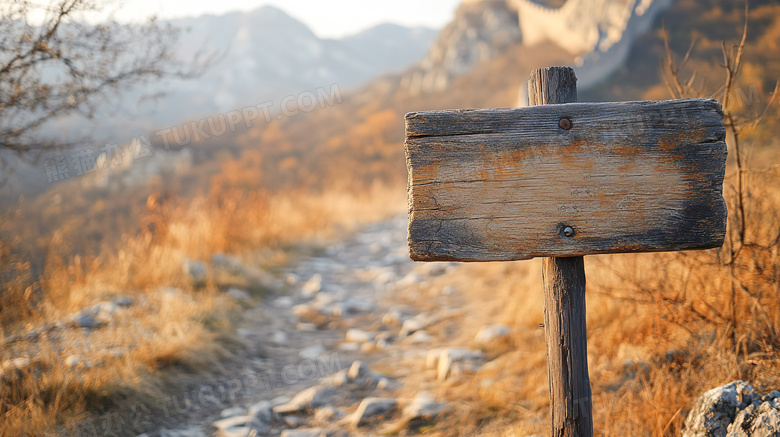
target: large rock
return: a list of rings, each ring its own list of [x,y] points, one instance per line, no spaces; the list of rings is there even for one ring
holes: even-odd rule
[[[756,392],[752,386],[743,381],[739,380],[710,390],[700,396],[687,417],[682,437],[749,437],[780,436],[780,392],[773,391],[768,395],[762,395]]]
[[[496,1],[475,3],[466,0],[457,10],[453,19],[439,34],[438,40],[432,45],[426,57],[413,69],[404,75],[401,85],[414,95],[434,91],[446,89],[455,77],[468,73],[475,65],[488,62],[497,57],[513,45],[521,41],[522,37],[518,23],[517,13],[513,11],[507,3]]]
[[[728,436],[741,437],[771,437],[780,436],[780,401],[776,399],[770,399],[763,402],[757,407],[753,404],[738,413],[733,424],[728,429]]]

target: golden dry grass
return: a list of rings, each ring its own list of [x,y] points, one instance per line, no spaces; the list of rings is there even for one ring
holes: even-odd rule
[[[746,245],[732,271],[723,261],[728,247],[718,250],[649,254],[623,254],[586,257],[589,366],[593,395],[595,433],[600,436],[678,436],[695,399],[704,391],[741,378],[764,392],[780,388],[780,246],[777,241],[780,225],[776,211],[780,210],[780,175],[773,166],[752,173]],[[481,347],[490,359],[476,374],[453,379],[432,388],[440,398],[451,400],[454,410],[447,419],[424,430],[431,435],[516,435],[549,434],[549,408],[544,330],[544,305],[540,260],[507,263],[468,264],[447,275],[437,278],[426,290],[420,290],[420,301],[435,309],[440,289],[451,284],[466,294],[460,319],[434,327],[451,345]],[[477,330],[488,323],[506,323],[514,329],[510,338],[484,347],[472,342]],[[417,390],[433,377],[422,372],[409,376],[410,386]],[[731,325],[732,284],[736,284],[735,306],[736,324]],[[778,152],[764,152],[759,162],[773,162]],[[403,394],[412,398],[414,390]]]
[[[231,360],[231,344],[236,344],[232,327],[240,306],[220,292],[225,279],[213,274],[202,284],[194,284],[181,268],[185,258],[207,261],[213,253],[230,253],[245,259],[248,264],[270,267],[289,261],[290,246],[304,242],[308,245],[320,244],[362,223],[378,220],[398,211],[404,197],[403,190],[390,190],[377,185],[357,195],[331,191],[312,196],[293,194],[269,196],[261,192],[215,191],[187,202],[150,197],[140,228],[122,236],[119,248],[91,259],[50,253],[42,279],[31,285],[20,280],[7,282],[9,291],[0,295],[5,332],[25,333],[118,295],[133,297],[135,305],[115,313],[104,327],[88,333],[78,329],[51,329],[33,341],[18,341],[2,346],[0,363],[13,358],[30,358],[31,364],[18,372],[6,372],[7,382],[0,387],[0,436],[42,435],[47,432],[70,436],[79,421],[115,409],[125,409],[160,396],[177,386],[177,374],[219,372],[222,360]],[[24,261],[14,260],[9,277],[29,269]],[[79,364],[74,367],[65,363],[68,357],[78,357]],[[52,247],[65,247],[55,232]]]

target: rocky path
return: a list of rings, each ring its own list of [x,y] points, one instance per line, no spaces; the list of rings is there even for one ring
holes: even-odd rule
[[[191,411],[188,427],[147,434],[165,437],[191,437],[211,435],[231,437],[264,436],[302,437],[317,436],[361,436],[388,434],[414,435],[419,427],[434,420],[450,407],[424,388],[404,386],[406,378],[411,372],[426,371],[431,384],[447,379],[451,374],[475,371],[485,360],[480,350],[461,347],[442,347],[426,328],[440,321],[458,316],[458,292],[453,286],[435,292],[440,300],[421,299],[420,290],[426,288],[428,280],[453,271],[458,266],[446,263],[414,264],[408,260],[406,244],[406,217],[402,216],[368,226],[349,239],[293,266],[277,282],[279,293],[246,310],[246,323],[238,330],[248,346],[259,357],[249,360],[233,380],[214,385],[211,392],[223,391],[221,412],[211,408],[196,415]],[[497,324],[480,332],[485,341],[508,334],[508,329]]]

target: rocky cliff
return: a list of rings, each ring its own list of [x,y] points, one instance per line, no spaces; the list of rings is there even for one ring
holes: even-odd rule
[[[552,42],[571,55],[571,64],[577,71],[580,89],[585,89],[606,77],[624,63],[634,39],[649,29],[658,12],[669,6],[673,0],[569,0],[562,3],[558,1],[506,0],[464,0],[457,11],[454,19],[442,32],[426,58],[412,71],[404,77],[404,85],[413,93],[445,89],[453,78],[466,73],[479,63],[488,61],[500,55],[515,44],[533,46],[546,42]]]

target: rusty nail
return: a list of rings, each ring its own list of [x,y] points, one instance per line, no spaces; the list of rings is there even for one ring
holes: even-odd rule
[[[573,237],[575,233],[575,231],[572,227],[568,226],[564,228],[563,231],[564,236],[569,237]]]
[[[569,118],[562,118],[559,122],[559,127],[565,130],[569,130],[571,128],[572,124]]]

